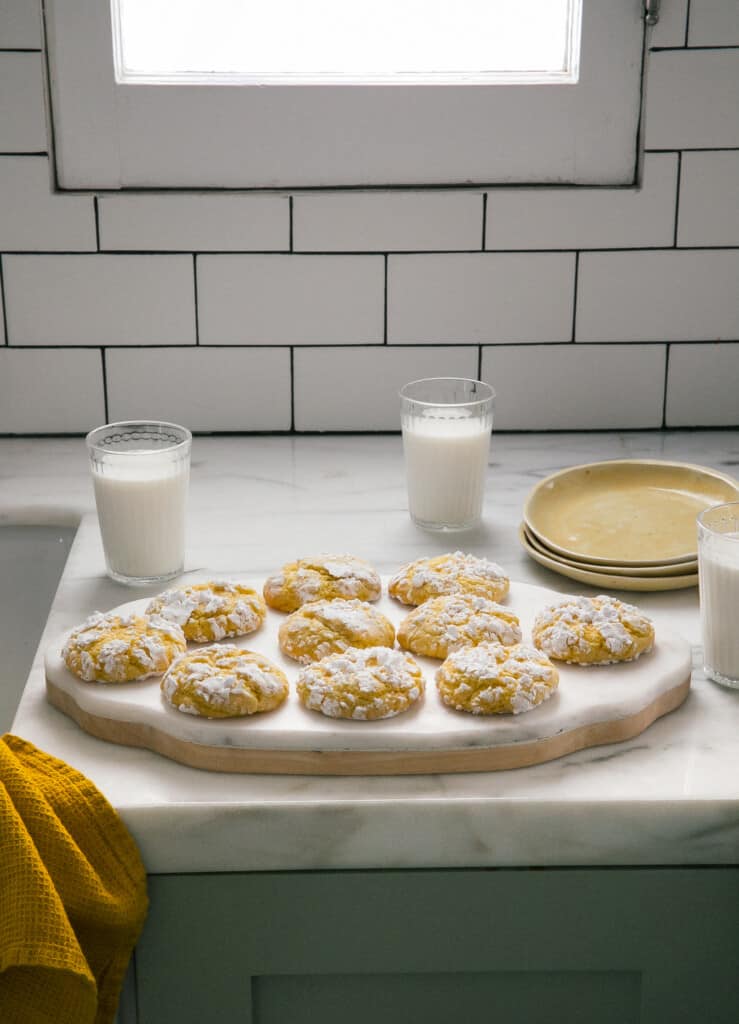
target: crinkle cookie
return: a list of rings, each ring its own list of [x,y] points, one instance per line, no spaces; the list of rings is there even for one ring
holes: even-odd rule
[[[262,597],[253,589],[239,583],[216,581],[192,584],[167,590],[153,599],[147,607],[147,613],[153,613],[177,624],[181,627],[187,639],[196,642],[209,642],[248,634],[258,629],[264,621],[266,614],[266,606]]]
[[[398,641],[401,647],[415,654],[444,660],[452,651],[461,647],[475,645],[485,641],[495,641],[509,646],[519,642],[522,637],[519,620],[515,614],[496,603],[475,595],[456,594],[432,598],[416,608],[403,620],[398,629]]]
[[[557,670],[546,656],[531,645],[519,644],[509,647],[490,642],[484,642],[476,646],[463,648],[451,653],[437,672],[437,687],[444,703],[455,709],[478,715],[505,714],[519,714],[530,710],[552,696],[558,686],[559,676]]]
[[[472,594],[499,602],[508,592],[511,583],[500,566],[488,560],[458,551],[430,558],[421,558],[402,567],[389,583],[388,588],[390,595],[405,604],[418,605],[434,597],[451,594]]]
[[[358,599],[364,601],[375,601],[381,596],[381,583],[379,575],[365,560],[349,555],[320,555],[313,558],[300,559],[283,566],[280,572],[270,577],[264,584],[263,593],[268,605],[280,611],[292,612],[306,603],[324,599]]]
[[[279,646],[286,655],[304,664],[308,664],[331,654],[345,651],[349,648],[392,647],[395,639],[395,630],[391,622],[379,611],[364,601],[335,599],[312,602],[305,604],[288,616],[279,628]]]
[[[345,652],[331,655],[301,670],[297,680],[297,691],[300,699],[307,708],[318,711],[330,717],[359,720],[374,720],[392,717],[405,711],[424,693],[424,682],[421,669],[410,656],[402,652],[384,647],[373,647],[362,649],[351,649]]]
[[[288,695],[288,680],[280,669],[260,654],[229,644],[213,644],[182,656],[175,661],[161,681],[161,690],[166,701],[179,711],[209,718],[219,718],[243,716],[272,710],[282,704]]]
[[[70,671],[85,681],[116,682],[128,682],[142,679],[165,672],[175,658],[186,650],[186,639],[179,626],[156,616],[124,616],[95,612],[83,624],[72,631],[62,650],[62,657]]]
[[[651,650],[654,640],[654,625],[637,607],[605,595],[594,597],[571,597],[544,609],[536,616],[531,635],[536,646],[552,658],[573,664],[594,665],[630,661]]]

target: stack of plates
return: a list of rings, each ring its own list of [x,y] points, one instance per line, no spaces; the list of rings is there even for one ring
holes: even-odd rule
[[[707,468],[685,464],[644,460],[625,460],[590,464],[567,469],[542,480],[527,497],[519,537],[527,553],[537,562],[569,578],[601,588],[646,591],[678,589],[698,585],[696,516],[710,505],[739,500],[739,481]]]

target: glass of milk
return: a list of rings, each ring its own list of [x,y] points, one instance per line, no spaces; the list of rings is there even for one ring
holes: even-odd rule
[[[116,581],[132,585],[166,581],[182,572],[184,563],[185,517],[192,435],[185,427],[163,422],[120,422],[101,426],[87,435],[86,442],[90,458],[97,510],[108,574]]]
[[[419,526],[431,530],[451,531],[467,529],[479,523],[481,516],[493,418],[494,391],[489,385],[480,381],[458,378],[429,378],[408,383],[400,391],[402,432],[410,516]]]
[[[705,672],[711,679],[728,687],[739,689],[739,501],[710,507],[698,516],[698,548],[700,599]]]

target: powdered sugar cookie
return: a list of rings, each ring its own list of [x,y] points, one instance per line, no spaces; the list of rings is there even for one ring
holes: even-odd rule
[[[161,674],[169,667],[175,657],[186,650],[185,636],[179,626],[156,616],[124,616],[96,612],[72,632],[62,650],[62,657],[69,670],[85,681],[114,682],[129,682]]]
[[[450,654],[437,672],[437,685],[442,701],[453,708],[477,715],[506,714],[519,714],[530,710],[553,695],[558,685],[559,674],[547,657],[530,644],[517,644],[509,648],[497,643],[484,642],[476,646],[463,648]]]
[[[182,656],[175,661],[161,681],[162,695],[171,706],[185,713],[211,718],[222,718],[248,715],[272,710],[282,704],[288,694],[288,682],[284,673],[264,656],[229,644],[213,644]]]
[[[498,602],[508,593],[510,582],[499,565],[486,559],[458,551],[430,558],[421,558],[402,567],[389,583],[388,590],[391,596],[406,604],[419,605],[432,598],[450,594],[473,594]]]
[[[261,595],[251,588],[237,583],[224,581],[198,583],[170,589],[155,597],[147,607],[147,614],[158,614],[181,627],[187,639],[196,642],[209,642],[248,634],[258,629],[264,621],[266,614],[266,605]]]
[[[395,639],[395,630],[391,622],[373,606],[363,601],[335,599],[330,601],[324,600],[305,604],[288,616],[279,628],[279,644],[282,651],[288,656],[304,664],[353,648],[363,648],[375,646],[392,647]]]
[[[383,646],[361,649],[351,649],[343,653],[331,655],[301,670],[297,680],[298,697],[306,707],[333,718],[361,720],[374,720],[392,717],[405,711],[424,693],[424,682],[421,669],[409,655]]]
[[[610,664],[616,662],[631,661],[651,650],[654,640],[654,627],[651,621],[636,607],[606,595],[594,597],[572,597],[547,607],[536,616],[532,632],[534,644],[551,657],[565,662],[586,665]]]
[[[403,621],[398,628],[398,641],[401,647],[415,654],[441,659],[445,658],[453,651],[461,647],[475,645],[484,641],[495,641],[509,646],[521,641],[522,635],[518,618],[513,612],[496,603],[475,595],[455,594],[430,599],[414,609]]]
[[[377,573],[365,560],[349,555],[329,555],[325,554],[310,558],[304,558],[284,565],[280,572],[270,577],[264,584],[263,593],[268,605],[280,611],[292,612],[305,603],[323,599],[358,599],[364,601],[376,601],[381,595],[381,582]]]

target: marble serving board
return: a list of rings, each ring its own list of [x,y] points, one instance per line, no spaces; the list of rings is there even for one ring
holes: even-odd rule
[[[368,775],[500,770],[542,763],[583,748],[630,739],[683,702],[690,687],[691,654],[688,642],[658,623],[654,651],[631,663],[594,667],[559,665],[560,685],[554,696],[533,710],[519,715],[480,717],[450,709],[440,701],[434,680],[440,661],[417,657],[426,678],[426,694],[408,711],[394,718],[370,722],[331,719],[301,706],[293,685],[301,666],[282,655],[278,645],[278,629],[285,616],[269,608],[265,624],[254,635],[227,641],[263,654],[282,667],[291,683],[287,701],[276,711],[243,718],[205,719],[180,712],[167,705],[161,697],[158,677],[128,684],[85,683],[69,672],[60,656],[67,632],[49,646],[45,658],[47,699],[91,734],[111,742],[146,748],[194,767],[223,771],[289,774]],[[563,596],[546,588],[513,582],[505,604],[519,616],[525,640],[529,640],[535,613]],[[378,608],[397,626],[411,609],[388,598],[386,578]],[[123,614],[144,612],[148,599],[122,604],[113,610]],[[261,591],[262,582],[235,573],[227,578],[245,582]]]

